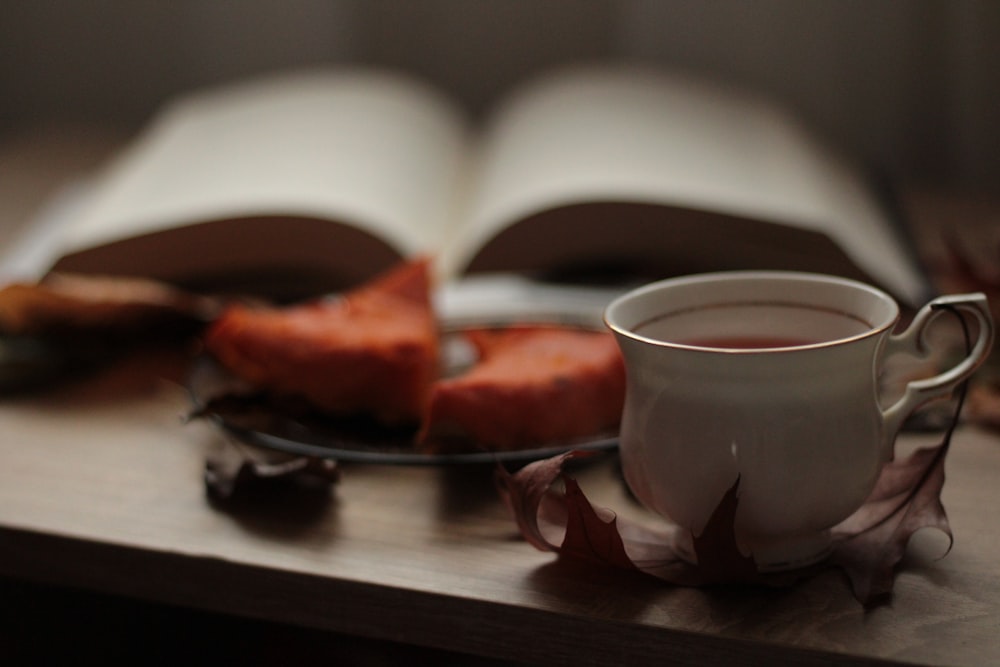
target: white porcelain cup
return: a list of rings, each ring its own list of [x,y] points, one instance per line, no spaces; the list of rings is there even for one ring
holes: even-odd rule
[[[652,283],[616,298],[605,310],[605,322],[613,332],[625,358],[628,382],[620,436],[620,453],[626,482],[637,498],[649,508],[698,536],[727,491],[738,481],[735,529],[739,547],[752,555],[761,572],[804,566],[824,558],[830,548],[830,529],[860,507],[872,489],[883,464],[893,457],[894,441],[904,419],[921,403],[947,394],[974,372],[990,353],[994,330],[984,294],[944,296],[925,305],[901,334],[892,333],[901,313],[897,303],[884,292],[859,282],[809,273],[748,271],[694,275]],[[902,397],[884,406],[879,379],[889,355],[899,352],[924,355],[929,324],[946,309],[954,309],[967,321],[976,338],[970,353],[942,374],[909,382]]]

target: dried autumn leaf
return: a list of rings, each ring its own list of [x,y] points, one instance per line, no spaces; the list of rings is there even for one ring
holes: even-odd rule
[[[287,457],[277,461],[270,461],[251,455],[241,447],[229,447],[212,453],[206,460],[204,478],[206,490],[210,497],[218,501],[228,501],[240,493],[256,487],[281,485],[314,487],[318,483],[324,485],[339,482],[340,471],[336,461],[311,457]]]
[[[904,460],[894,460],[885,465],[873,490],[862,507],[833,530],[836,540],[831,561],[843,569],[850,579],[856,597],[867,606],[891,593],[894,570],[900,561],[913,534],[924,527],[935,527],[948,535],[950,548],[953,537],[941,497],[945,479],[944,462],[970,386],[966,381],[959,388],[954,414],[939,446],[917,450]],[[969,332],[961,316],[952,311],[962,324],[967,350],[971,347]]]
[[[889,594],[892,589],[894,570],[900,561],[913,534],[922,528],[933,527],[945,533],[952,542],[953,537],[940,496],[944,481],[944,461],[948,446],[946,442],[938,447],[919,449],[905,460],[892,462],[886,465],[872,494],[863,506],[835,529],[835,544],[831,562],[843,569],[851,581],[855,596],[864,604],[870,604]]]
[[[790,573],[766,574],[758,573],[752,557],[741,553],[735,540],[735,512],[739,502],[735,484],[723,498],[703,532],[697,538],[673,525],[659,531],[622,519],[609,509],[593,507],[576,482],[564,475],[564,466],[580,453],[572,452],[531,464],[514,475],[500,469],[497,476],[500,491],[524,538],[536,548],[579,560],[621,568],[635,569],[675,585],[698,586],[727,583],[757,583],[770,586],[788,585],[818,570],[814,568]],[[843,569],[851,580],[855,597],[866,606],[881,600],[891,591],[894,572],[912,535],[921,528],[934,527],[952,537],[940,496],[944,480],[945,445],[919,450],[886,466],[869,500],[857,512],[838,526],[834,536],[834,550],[829,563]],[[552,489],[557,480],[562,479],[566,490],[561,495]]]
[[[813,572],[815,568],[790,573],[764,574],[757,572],[752,556],[741,554],[735,539],[735,518],[738,505],[738,482],[725,494],[703,532],[696,537],[674,525],[659,531],[617,517],[611,509],[593,507],[575,480],[564,475],[564,466],[582,453],[571,452],[533,463],[513,475],[499,468],[497,476],[499,490],[526,540],[539,549],[580,560],[639,571],[676,585],[697,586],[725,583],[758,583],[766,585],[788,585]],[[834,529],[834,549],[829,564],[842,568],[851,580],[855,597],[866,606],[877,602],[891,592],[894,570],[901,559],[911,536],[921,528],[934,527],[952,537],[940,495],[944,481],[944,462],[954,424],[940,446],[918,450],[885,466],[867,503]],[[555,483],[562,478],[565,489],[561,494],[554,490]]]
[[[705,583],[725,583],[741,581],[753,581],[759,579],[755,561],[751,555],[744,555],[739,548],[735,536],[735,527],[738,498],[739,478],[729,490],[728,490],[710,517],[702,533],[694,538],[694,548],[697,558],[697,567]]]
[[[632,570],[638,570],[679,585],[697,585],[706,583],[707,579],[694,562],[694,550],[688,533],[671,526],[656,530],[640,524],[623,520],[610,510],[593,506],[574,479],[564,474],[564,467],[573,460],[589,455],[593,452],[572,451],[529,464],[513,475],[498,466],[496,478],[498,489],[526,541],[542,551],[552,551],[563,557]],[[554,488],[561,479],[563,488],[561,493]],[[706,536],[706,544],[716,538]]]
[[[576,481],[569,477],[565,481],[565,495],[567,503],[567,513],[566,534],[560,552],[563,555],[579,559],[584,558],[591,558],[608,565],[628,569],[636,569],[626,552],[621,536],[617,529],[617,517],[611,511],[594,508],[587,500]]]
[[[848,574],[856,597],[866,605],[886,597],[891,592],[894,572],[914,532],[926,527],[938,528],[949,538],[949,551],[953,538],[941,496],[945,479],[944,462],[960,418],[970,385],[967,381],[959,385],[953,416],[939,446],[917,450],[903,461],[891,461],[885,465],[871,494],[862,507],[833,531],[837,539],[831,560]],[[971,351],[971,336],[966,322],[954,308],[945,307],[961,324],[966,352]]]
[[[560,547],[557,543],[557,533],[563,531],[566,518],[564,500],[552,491],[551,487],[561,475],[565,462],[580,454],[572,451],[528,464],[513,477],[502,465],[497,467],[495,475],[498,490],[516,522],[524,539],[539,550],[559,552]]]

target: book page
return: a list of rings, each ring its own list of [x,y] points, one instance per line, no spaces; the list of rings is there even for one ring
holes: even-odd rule
[[[896,293],[916,298],[922,281],[879,211],[848,167],[812,139],[793,119],[760,98],[674,73],[628,68],[598,67],[565,70],[535,81],[522,89],[497,113],[483,149],[483,165],[474,195],[469,224],[451,259],[460,271],[477,251],[512,223],[546,210],[587,202],[662,205],[788,226],[828,236],[870,275]],[[605,233],[613,243],[616,233],[629,234],[610,219],[605,221]],[[701,239],[702,244],[726,244],[726,235]]]
[[[280,221],[327,220],[349,224],[384,241],[402,256],[435,250],[452,219],[456,183],[461,173],[468,132],[463,116],[448,100],[423,85],[386,72],[351,68],[285,74],[191,94],[167,108],[129,150],[113,163],[89,210],[67,231],[67,251],[78,251],[210,221],[247,219]],[[232,245],[252,242],[231,224],[226,232]],[[212,248],[188,247],[187,253],[208,253]],[[199,237],[187,234],[193,244]]]

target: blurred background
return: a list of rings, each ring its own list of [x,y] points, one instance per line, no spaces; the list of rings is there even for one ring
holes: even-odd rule
[[[373,63],[412,71],[448,90],[476,114],[517,81],[546,66],[601,57],[660,62],[759,89],[784,102],[827,137],[902,182],[931,183],[988,191],[1000,182],[1000,3],[993,0],[752,0],[416,0],[87,0],[5,0],[0,8],[0,142],[35,128],[69,123],[132,129],[142,124],[164,100],[187,88],[283,67],[324,62]]]

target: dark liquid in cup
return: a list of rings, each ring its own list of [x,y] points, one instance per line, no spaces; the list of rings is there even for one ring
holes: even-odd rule
[[[740,351],[750,351],[792,348],[844,340],[863,334],[871,328],[866,322],[837,311],[811,307],[807,305],[751,302],[685,309],[653,317],[637,324],[634,330],[637,334],[655,340],[705,348]]]
[[[816,342],[805,338],[762,336],[723,336],[721,337],[708,337],[691,340],[679,341],[684,344],[702,347],[733,349],[761,349],[794,347],[812,344]]]

